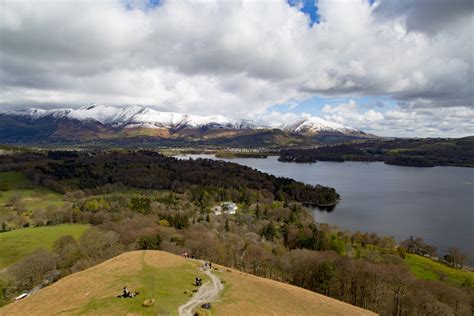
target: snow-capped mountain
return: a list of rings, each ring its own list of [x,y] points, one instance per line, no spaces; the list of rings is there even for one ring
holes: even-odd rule
[[[297,119],[288,123],[283,124],[280,128],[284,131],[295,133],[316,134],[320,132],[326,132],[337,131],[344,134],[360,133],[361,131],[353,128],[347,127],[337,123],[325,120],[321,118],[313,116]]]
[[[210,116],[204,116],[190,115],[171,112],[161,112],[148,107],[136,106],[117,107],[102,105],[91,105],[75,109],[57,109],[53,110],[31,109],[19,111],[12,111],[3,113],[9,115],[16,115],[34,119],[46,118],[48,117],[56,119],[69,119],[81,121],[85,121],[89,120],[113,127],[138,128],[136,127],[151,128],[162,128],[173,129],[210,127],[236,129],[253,128],[255,127],[251,121],[231,119],[220,115]]]
[[[103,105],[91,105],[76,109],[57,109],[53,110],[33,109],[0,113],[0,143],[70,143],[74,144],[91,142],[98,143],[131,144],[169,146],[198,146],[251,147],[266,147],[311,146],[326,142],[337,142],[372,137],[364,132],[311,116],[288,120],[283,123],[274,121],[270,118],[259,117],[255,120],[238,120],[218,115],[208,116],[191,115],[169,112],[161,112],[149,107],[135,106],[116,107]]]
[[[104,125],[116,128],[162,128],[176,130],[187,128],[201,128],[205,127],[209,128],[232,129],[240,130],[245,129],[268,129],[272,128],[279,129],[285,132],[301,134],[317,134],[321,132],[338,132],[344,134],[348,134],[361,133],[361,131],[328,121],[318,117],[311,116],[294,119],[293,121],[277,124],[273,122],[242,120],[233,119],[219,115],[207,116],[190,115],[171,112],[161,112],[148,107],[136,106],[117,107],[102,105],[91,105],[75,109],[59,109],[51,110],[33,109],[18,111],[12,111],[4,113],[4,115],[15,116],[19,116],[35,120],[43,118],[64,119],[83,121],[93,121],[98,122]]]

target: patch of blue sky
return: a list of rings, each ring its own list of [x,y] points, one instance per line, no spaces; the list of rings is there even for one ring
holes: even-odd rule
[[[317,4],[317,0],[288,0],[288,3],[290,6],[298,8],[298,9],[309,17],[309,25],[312,26],[316,23],[317,24],[319,23],[320,19],[319,11],[318,8]]]
[[[298,8],[298,9],[309,17],[309,26],[311,27],[315,24],[319,24],[320,20],[320,16],[318,6],[318,0],[287,0],[288,4],[292,7],[294,7]],[[367,0],[370,4],[371,5],[372,5],[378,0]]]
[[[126,9],[128,10],[141,9],[146,11],[160,6],[162,4],[163,0],[122,0]]]

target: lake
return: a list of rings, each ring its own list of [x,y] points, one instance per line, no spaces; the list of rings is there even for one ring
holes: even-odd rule
[[[446,167],[421,168],[387,165],[380,162],[343,162],[320,162],[309,164],[279,162],[274,155],[265,159],[245,158],[227,159],[223,160],[248,166],[273,175],[288,177],[309,184],[319,184],[335,188],[342,198],[338,206],[328,210],[312,208],[317,222],[332,224],[351,231],[372,232],[382,235],[389,235],[400,241],[411,236],[422,237],[425,241],[438,247],[440,256],[450,246],[455,246],[470,254],[470,264],[474,264],[474,168]],[[187,157],[217,159],[211,155],[190,155]]]

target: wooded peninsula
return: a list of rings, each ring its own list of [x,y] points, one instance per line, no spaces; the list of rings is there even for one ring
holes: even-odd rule
[[[342,144],[321,146],[316,148],[298,149],[299,148],[284,149],[280,151],[279,161],[286,162],[292,162],[313,163],[319,161],[334,161],[338,162],[351,161],[365,161],[370,162],[377,161],[381,161],[387,164],[417,167],[452,166],[474,167],[474,137],[467,137],[458,139],[401,139],[385,140],[379,139]]]

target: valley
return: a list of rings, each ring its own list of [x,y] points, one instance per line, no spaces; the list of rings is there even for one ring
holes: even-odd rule
[[[0,233],[7,247],[24,248],[16,255],[8,257],[0,276],[0,301],[6,305],[0,312],[17,313],[35,309],[50,313],[61,311],[80,314],[137,312],[141,314],[175,311],[190,298],[194,277],[201,274],[195,267],[199,262],[172,255],[190,254],[201,260],[211,261],[224,285],[223,291],[211,305],[211,312],[221,314],[234,310],[302,314],[309,308],[329,314],[368,313],[340,302],[344,302],[379,313],[392,313],[395,308],[411,312],[427,307],[439,314],[456,307],[462,315],[468,310],[474,273],[467,268],[463,253],[453,253],[453,263],[436,261],[431,245],[420,242],[421,250],[403,246],[392,237],[370,233],[353,232],[320,222],[301,202],[311,200],[324,205],[339,198],[339,193],[329,187],[305,184],[285,177],[278,177],[233,163],[206,159],[178,160],[150,151],[41,151],[24,149],[0,157],[2,169],[0,180],[6,190],[22,190],[22,186],[29,185],[31,190],[52,190],[63,203],[52,207],[42,206],[23,213],[20,201],[2,209],[0,220],[6,232]],[[117,302],[116,296],[124,284],[143,293],[140,298]],[[237,209],[235,213],[214,213],[214,207],[233,200]],[[407,293],[397,308],[392,305],[395,284]],[[268,158],[234,158],[230,160],[248,164],[254,162],[264,163]],[[150,308],[141,306],[147,297],[161,303]],[[14,245],[18,237],[25,241],[28,236],[39,243]],[[8,305],[20,293],[30,293],[28,297]],[[415,295],[425,295],[425,300],[416,303],[408,298]],[[92,276],[95,270],[105,278],[98,284]],[[155,255],[143,255],[143,251],[160,251]],[[73,286],[79,299],[67,290]],[[159,266],[169,260],[174,267]],[[350,293],[355,286],[359,294],[355,297]],[[195,311],[206,314],[207,310],[198,307]],[[38,286],[44,288],[36,292],[28,292]],[[52,299],[63,292],[61,299]],[[203,274],[204,283],[209,279]]]
[[[0,0],[0,316],[100,315],[127,316],[156,315],[203,316],[326,316],[377,315],[386,316],[474,316],[474,0],[101,0]]]

